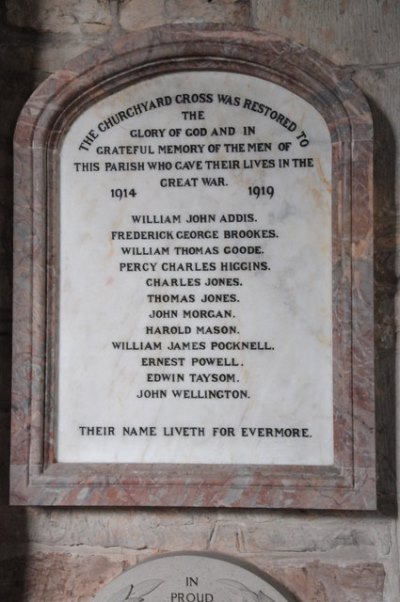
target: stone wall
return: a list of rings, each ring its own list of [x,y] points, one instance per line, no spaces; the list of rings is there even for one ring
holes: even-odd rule
[[[0,585],[1,599],[37,602],[88,601],[98,588],[123,570],[156,553],[190,550],[226,553],[251,562],[285,585],[302,602],[398,602],[399,590],[398,522],[396,518],[395,326],[396,174],[399,166],[395,151],[400,139],[399,109],[400,105],[400,2],[394,0],[7,0],[0,5],[1,114],[0,125],[0,430]],[[375,123],[376,239],[376,336],[378,463],[380,482],[380,511],[376,513],[345,513],[286,511],[159,509],[82,509],[8,508],[8,470],[9,454],[12,209],[12,134],[18,114],[34,87],[76,54],[128,31],[173,22],[220,22],[272,31],[307,45],[350,72],[369,99]]]

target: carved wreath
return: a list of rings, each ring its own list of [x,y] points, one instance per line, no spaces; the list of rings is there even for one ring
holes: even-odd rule
[[[163,582],[163,580],[151,579],[142,582],[136,585],[130,584],[126,586],[120,590],[111,597],[108,602],[144,602],[146,596],[160,586]]]
[[[236,589],[241,593],[243,602],[277,602],[275,600],[260,590],[257,592],[252,591],[239,581],[228,579],[219,579],[218,582]]]

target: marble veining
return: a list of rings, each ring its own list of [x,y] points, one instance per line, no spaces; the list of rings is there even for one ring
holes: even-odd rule
[[[300,97],[272,83],[241,74],[206,72],[167,74],[132,85],[93,105],[74,122],[64,139],[60,160],[60,309],[57,456],[59,462],[123,462],[285,464],[333,464],[332,344],[331,145],[329,130],[320,114]],[[142,365],[153,358],[166,358],[174,367]],[[209,357],[223,359],[227,366],[209,367],[203,360]],[[255,349],[239,348],[250,342]]]

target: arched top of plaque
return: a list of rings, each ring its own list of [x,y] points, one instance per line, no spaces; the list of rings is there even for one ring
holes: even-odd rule
[[[173,25],[136,32],[84,53],[48,78],[31,96],[20,115],[15,134],[15,215],[13,404],[11,498],[15,504],[274,507],[372,509],[376,506],[374,419],[372,231],[372,121],[366,100],[344,71],[305,47],[269,33],[210,25]]]
[[[284,589],[254,567],[225,556],[197,553],[181,553],[179,554],[170,554],[149,559],[124,572],[99,591],[95,598],[95,602],[121,602],[125,600],[141,600],[145,602],[286,602],[295,602],[295,598],[288,593],[284,593]]]
[[[82,54],[46,80],[35,92],[22,113],[17,127],[15,141],[24,145],[31,140],[33,135],[38,143],[42,142],[48,148],[57,144],[57,138],[83,110],[109,94],[138,81],[161,74],[190,70],[229,71],[251,75],[280,85],[305,99],[322,114],[330,130],[333,142],[347,139],[351,134],[352,140],[372,140],[372,121],[366,100],[352,82],[347,71],[337,67],[315,52],[289,40],[270,33],[253,30],[229,29],[219,25],[171,25],[139,31],[119,38],[105,47],[96,47]],[[47,139],[51,130],[52,134],[51,140]]]

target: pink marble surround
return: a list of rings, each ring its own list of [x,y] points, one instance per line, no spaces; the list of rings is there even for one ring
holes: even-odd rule
[[[13,404],[11,470],[11,504],[43,505],[256,507],[332,509],[376,509],[376,489],[374,414],[373,282],[372,261],[373,242],[372,185],[372,121],[366,101],[343,70],[337,68],[312,51],[274,35],[250,30],[228,30],[219,26],[196,26],[178,25],[151,29],[116,39],[113,44],[88,51],[46,80],[29,99],[19,119],[15,135],[15,228],[14,295]],[[333,267],[334,427],[335,462],[333,466],[203,465],[61,464],[54,461],[54,432],[56,406],[54,388],[57,369],[54,344],[57,321],[57,212],[58,192],[57,169],[60,144],[67,127],[84,108],[113,91],[144,77],[187,69],[220,70],[251,74],[286,87],[312,104],[323,116],[331,132],[333,160]]]

